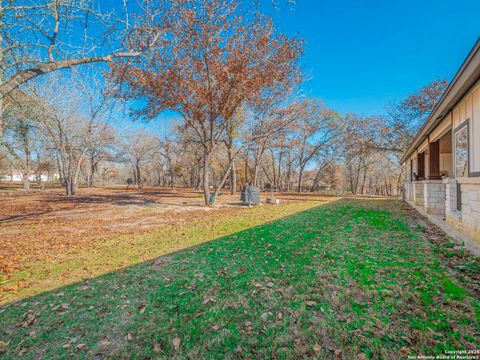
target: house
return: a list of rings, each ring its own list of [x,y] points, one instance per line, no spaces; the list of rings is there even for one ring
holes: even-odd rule
[[[447,224],[457,229],[480,243],[480,38],[479,38],[436,106],[411,143],[401,160],[406,169],[406,200],[414,205],[422,207],[427,214],[442,215]]]

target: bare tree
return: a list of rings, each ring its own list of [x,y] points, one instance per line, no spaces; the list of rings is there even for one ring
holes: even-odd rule
[[[153,46],[160,36],[159,27],[156,28],[157,32],[151,32],[151,28],[139,28],[129,17],[129,9],[120,4],[109,9],[92,0],[32,0],[27,2],[20,0],[5,0],[0,3],[0,26],[1,30],[0,41],[0,98],[4,97],[20,85],[38,76],[54,71],[88,63],[112,61],[116,58],[138,56],[148,48],[144,45]],[[131,46],[131,37],[139,37],[141,33],[144,47],[136,48]],[[146,17],[153,15],[146,6],[139,7],[146,12]],[[101,44],[97,39],[103,39]]]
[[[0,5],[0,137],[3,131],[3,115],[5,98],[14,96],[12,91],[29,81],[43,75],[63,69],[68,69],[82,64],[107,63],[119,59],[131,59],[139,56],[156,44],[162,35],[163,28],[158,26],[154,29],[149,26],[149,19],[154,17],[156,11],[160,11],[165,2],[158,0],[156,9],[150,9],[147,2],[136,7],[142,11],[143,24],[139,26],[130,12],[125,2],[118,2],[113,8],[94,0],[1,0]]]
[[[435,80],[390,107],[387,112],[386,116],[377,117],[378,129],[381,133],[381,137],[375,136],[369,140],[374,147],[380,150],[388,153],[399,159],[406,149],[406,148],[431,112],[446,89],[448,82],[444,80]]]
[[[66,77],[58,73],[30,88],[29,100],[31,103],[30,107],[38,123],[38,127],[49,141],[52,150],[57,157],[59,169],[67,195],[75,195],[77,188],[79,175],[82,167],[86,161],[88,151],[95,147],[101,142],[110,144],[112,133],[105,122],[108,113],[106,104],[108,100],[100,95],[95,84],[95,79],[87,77],[85,73],[80,76],[71,75]]]
[[[158,137],[154,136],[143,130],[129,131],[124,138],[120,147],[124,158],[131,166],[133,171],[134,179],[138,189],[142,189],[144,185],[144,176],[142,172],[142,169],[148,159],[154,152],[158,152],[161,146]]]
[[[297,155],[298,171],[297,192],[301,192],[302,182],[302,175],[308,163],[322,150],[327,151],[333,145],[339,124],[340,119],[337,113],[328,109],[320,101],[313,99],[302,101],[298,109],[299,112],[296,124],[291,140],[295,144]]]
[[[20,171],[20,175],[23,185],[24,190],[30,190],[30,180],[33,174],[32,161],[32,156],[33,148],[38,140],[37,135],[37,125],[34,113],[27,95],[23,93],[17,94],[18,101],[11,103],[4,115],[5,123],[5,130],[3,146],[7,151],[10,156],[11,165],[16,171]]]

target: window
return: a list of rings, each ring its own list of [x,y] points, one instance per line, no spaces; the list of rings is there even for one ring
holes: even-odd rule
[[[468,126],[466,121],[455,133],[455,169],[456,177],[468,177],[468,169],[469,165],[468,160],[469,155],[468,150]]]

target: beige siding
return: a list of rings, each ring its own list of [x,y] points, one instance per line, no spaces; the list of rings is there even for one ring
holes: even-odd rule
[[[447,171],[449,177],[453,176],[453,163],[452,154],[450,153],[443,153],[445,154],[440,154],[440,170],[443,171]]]
[[[430,141],[433,142],[438,140],[441,136],[445,134],[446,133],[451,124],[451,116],[449,112],[442,121],[432,132],[430,135]]]
[[[473,93],[472,121],[471,122],[472,127],[471,132],[471,171],[476,172],[480,172],[480,86],[478,86]]]
[[[470,156],[470,172],[480,172],[480,84],[477,83],[472,90],[467,93],[461,101],[453,110],[453,126],[454,130],[463,123],[468,120],[469,130],[470,138],[469,136],[470,150],[469,148]]]
[[[418,152],[420,153],[426,151],[428,148],[428,139],[425,139],[418,148]]]

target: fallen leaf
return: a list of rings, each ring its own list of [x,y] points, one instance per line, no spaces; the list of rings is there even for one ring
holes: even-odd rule
[[[221,327],[217,324],[215,325],[214,326],[213,324],[212,329],[218,331],[220,328]]]
[[[207,298],[203,301],[204,306],[205,305],[207,305],[211,303],[215,303],[216,302],[216,298],[212,297],[209,297]]]
[[[139,308],[139,313],[142,314],[144,313],[147,306],[148,305],[141,305]]]
[[[153,348],[153,350],[155,354],[160,354],[158,353],[162,352],[162,349],[159,343],[155,342]]]
[[[307,306],[314,306],[318,303],[315,301],[307,301],[305,302]]]
[[[407,347],[402,347],[400,350],[401,353],[405,355],[408,355],[410,353],[410,349],[406,348]]]
[[[65,344],[61,347],[64,349],[67,349],[71,347],[71,344]]]
[[[176,337],[175,337],[172,342],[175,350],[179,350],[180,348],[181,342],[180,338]]]
[[[84,347],[88,345],[85,343],[81,343],[79,344],[75,347],[78,351],[78,349],[82,349]]]
[[[35,314],[29,314],[27,319],[21,326],[21,327],[25,328],[31,325],[35,320]]]
[[[316,344],[313,346],[313,351],[318,354],[319,353],[320,353],[322,348],[321,347],[320,345]]]

